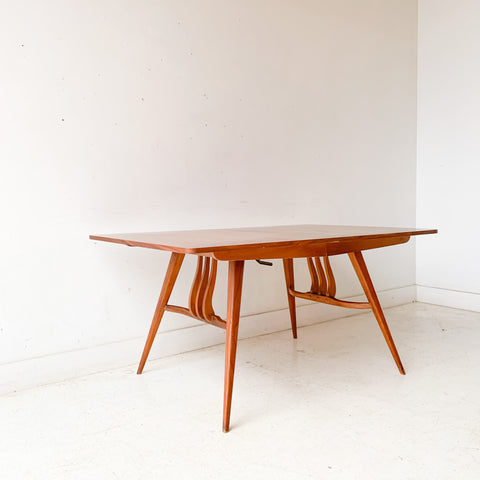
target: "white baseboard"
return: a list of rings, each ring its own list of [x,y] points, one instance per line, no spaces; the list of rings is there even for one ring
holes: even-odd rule
[[[461,309],[480,312],[480,294],[444,289],[419,285],[417,285],[417,300],[420,302]]]
[[[21,390],[100,372],[116,368],[130,366],[134,368],[139,359],[146,339],[143,337],[66,352],[58,353],[11,363],[0,365],[0,396]],[[153,360],[181,353],[224,343],[225,335],[223,330],[199,322],[196,326],[162,332],[158,333],[148,359]],[[239,338],[241,339],[290,329],[290,321],[288,309],[274,311],[242,317],[240,321]],[[297,322],[299,327],[366,312],[364,310],[352,310],[315,303],[297,306]],[[377,292],[383,307],[387,308],[415,301],[416,289],[414,285]],[[346,299],[353,301],[363,300],[363,296],[355,296]],[[144,371],[148,373],[148,361]]]

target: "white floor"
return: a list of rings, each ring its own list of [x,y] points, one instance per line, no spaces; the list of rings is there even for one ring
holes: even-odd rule
[[[480,479],[480,314],[417,303],[385,310],[388,321],[408,375],[399,375],[374,318],[370,313],[302,328],[295,342],[288,331],[245,340],[239,342],[230,434],[221,433],[223,386],[223,347],[213,347],[148,363],[143,376],[134,375],[135,367],[111,371],[0,397],[0,479],[143,479],[328,479],[476,480]]]

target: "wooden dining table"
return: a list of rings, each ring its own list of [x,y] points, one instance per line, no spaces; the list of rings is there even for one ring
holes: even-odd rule
[[[171,252],[170,260],[137,372],[141,375],[163,315],[167,311],[185,315],[226,330],[223,418],[223,431],[228,432],[229,428],[240,313],[244,263],[249,260],[282,259],[283,263],[287,297],[293,337],[297,338],[295,298],[299,298],[340,307],[372,310],[400,373],[405,373],[362,254],[366,250],[407,243],[411,236],[437,233],[437,230],[427,229],[326,225],[284,225],[278,226],[180,231],[97,235],[91,235],[89,239]],[[336,298],[336,283],[329,257],[347,253],[366,296],[367,302],[354,302]],[[185,255],[197,255],[197,266],[191,288],[187,307],[168,303]],[[228,261],[227,313],[225,320],[216,314],[212,304],[212,298],[215,287],[218,261]],[[312,282],[309,291],[295,290],[293,258],[305,258]]]

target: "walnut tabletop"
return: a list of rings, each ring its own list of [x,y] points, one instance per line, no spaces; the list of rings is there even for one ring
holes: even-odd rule
[[[403,237],[407,240],[412,235],[435,234],[438,230],[426,229],[379,227],[332,225],[285,225],[277,226],[220,229],[156,232],[91,235],[90,239],[140,247],[163,250],[179,253],[212,256],[220,260],[229,260],[236,256],[233,252],[240,252],[240,259],[250,259],[257,258],[259,253],[263,253],[263,258],[285,258],[284,248],[299,248],[302,256],[304,248],[323,244],[359,240],[373,240]],[[252,257],[247,254],[256,251]],[[264,250],[258,253],[258,248]]]
[[[90,239],[133,246],[170,251],[170,260],[137,372],[142,373],[159,326],[165,311],[185,315],[226,331],[223,419],[223,432],[229,430],[241,301],[244,266],[245,261],[262,258],[283,260],[287,303],[290,316],[293,337],[297,339],[297,328],[295,298],[299,298],[344,308],[372,310],[389,349],[400,373],[406,374],[385,318],[362,254],[362,251],[406,243],[412,235],[436,234],[438,230],[426,229],[330,225],[287,225],[279,226],[163,232],[91,235]],[[352,301],[336,298],[336,282],[329,256],[347,253],[368,301]],[[184,258],[188,254],[197,255],[197,267],[186,306],[169,304],[169,300]],[[212,302],[217,274],[217,261],[228,261],[227,310],[225,320],[216,314]],[[295,289],[294,258],[305,258],[312,284],[307,292]]]

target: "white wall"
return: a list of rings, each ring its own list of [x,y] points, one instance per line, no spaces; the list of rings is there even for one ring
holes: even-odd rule
[[[476,0],[419,0],[418,69],[418,156],[417,221],[419,225],[431,225],[439,228],[439,236],[417,240],[417,263],[418,300],[480,311],[480,250],[479,246],[480,228],[479,216],[480,198],[479,180],[480,176],[480,3]]]
[[[119,0],[21,1],[0,3],[0,101],[1,163],[0,364],[129,339],[144,341],[169,256],[165,253],[90,242],[87,234],[138,231],[300,223],[325,223],[406,226],[415,225],[416,5],[415,0],[271,1],[266,0],[148,1]],[[272,269],[248,263],[242,313],[249,314],[286,308],[280,262]],[[415,284],[414,244],[368,253],[374,281],[381,291]],[[345,259],[336,259],[340,295],[351,296],[362,291]],[[194,265],[188,261],[174,295],[177,302],[185,302]],[[162,332],[190,325],[191,321],[171,314],[161,326]],[[224,310],[224,268],[216,292],[220,313]],[[137,362],[137,353],[127,361]]]

